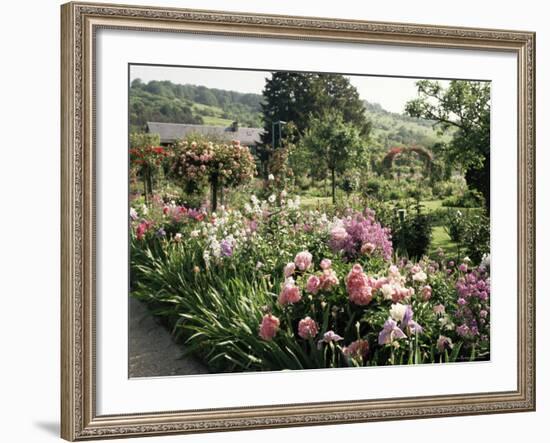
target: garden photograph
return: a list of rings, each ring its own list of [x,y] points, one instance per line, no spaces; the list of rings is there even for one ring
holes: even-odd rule
[[[490,167],[491,83],[484,81],[390,77],[338,73],[248,70],[130,64],[128,93],[129,359],[129,377],[138,377],[289,370],[483,362],[490,360],[491,317],[490,302]]]

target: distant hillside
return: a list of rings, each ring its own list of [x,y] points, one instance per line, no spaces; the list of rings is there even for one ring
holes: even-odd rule
[[[441,136],[433,126],[434,122],[387,111],[380,104],[364,101],[365,109],[369,119],[372,123],[372,128],[371,137],[372,147],[384,150],[394,146],[410,145],[417,144],[430,148],[436,143],[448,140],[449,136]]]
[[[143,130],[147,121],[178,123],[205,124],[219,126],[228,126],[236,119],[241,126],[262,127],[261,104],[263,99],[262,95],[209,88],[203,86],[175,84],[169,81],[152,81],[145,83],[137,79],[132,82],[130,89],[130,123],[132,132]],[[387,111],[380,104],[364,101],[365,111],[372,124],[371,147],[383,151],[394,146],[417,144],[430,147],[444,139],[432,128],[433,122]]]
[[[242,126],[261,127],[260,104],[263,96],[256,94],[250,94],[224,90],[208,88],[203,86],[175,84],[169,81],[152,81],[145,83],[136,78],[132,83],[130,89],[130,124],[133,130],[142,130],[147,121],[217,125],[226,126],[236,119]]]

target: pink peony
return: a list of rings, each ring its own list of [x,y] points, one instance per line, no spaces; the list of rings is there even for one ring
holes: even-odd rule
[[[326,270],[330,268],[332,264],[331,260],[326,258],[322,260],[321,259],[320,265],[321,269]]]
[[[343,348],[342,353],[348,358],[355,358],[355,359],[359,358],[363,359],[367,357],[369,349],[369,344],[367,340],[358,339],[350,344],[349,346]]]
[[[281,305],[285,305],[297,303],[301,300],[301,293],[299,287],[295,286],[294,281],[285,282],[285,283],[279,296],[278,300]]]
[[[305,271],[311,266],[312,260],[312,254],[307,251],[302,251],[296,255],[294,262],[297,268],[301,271]]]
[[[431,286],[427,285],[426,285],[421,289],[422,299],[423,301],[427,301],[431,298],[432,294],[432,290]]]
[[[318,291],[320,287],[320,282],[321,284],[319,277],[313,275],[308,278],[306,288],[307,291],[312,294],[316,294]]]
[[[346,278],[346,286],[350,301],[358,305],[368,305],[372,299],[372,288],[369,278],[363,273],[363,269],[359,264],[355,264]]]
[[[320,280],[320,289],[325,290],[329,290],[338,285],[339,281],[337,275],[335,271],[329,268],[330,269],[325,269],[321,275]]]
[[[262,321],[259,327],[259,336],[263,339],[268,341],[272,339],[278,331],[280,323],[279,319],[271,314],[267,314],[263,316]]]
[[[363,243],[360,250],[361,254],[370,255],[375,251],[376,247],[377,246],[372,243],[368,242],[364,243]]]
[[[314,338],[318,332],[318,326],[316,322],[308,316],[299,321],[298,328],[298,334],[301,338],[306,339]]]
[[[290,262],[292,263],[288,263],[284,268],[284,271],[283,271],[285,279],[293,275],[295,271],[296,267],[294,263]]]

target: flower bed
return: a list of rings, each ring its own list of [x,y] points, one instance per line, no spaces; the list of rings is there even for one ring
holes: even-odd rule
[[[162,316],[178,337],[185,341],[188,349],[203,360],[212,372],[366,366],[484,360],[489,359],[490,281],[487,261],[475,267],[466,257],[462,263],[447,262],[441,257],[413,262],[395,256],[389,230],[380,225],[373,211],[366,209],[361,212],[349,210],[333,214],[301,210],[298,198],[290,199],[283,193],[262,202],[253,196],[241,211],[222,208],[212,214],[155,199],[148,205],[131,209],[131,294],[149,303],[155,314]]]

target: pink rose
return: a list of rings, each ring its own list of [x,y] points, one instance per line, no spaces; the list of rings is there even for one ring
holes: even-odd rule
[[[318,276],[313,275],[308,278],[306,288],[307,291],[312,294],[316,294],[318,291],[320,287],[320,280]]]
[[[312,254],[307,251],[302,251],[296,255],[294,262],[297,268],[301,271],[305,271],[311,266],[312,260]]]
[[[301,338],[306,339],[314,338],[318,332],[318,326],[316,322],[308,316],[301,320],[298,325],[298,334]]]
[[[326,258],[322,260],[321,259],[320,265],[321,269],[325,270],[330,268],[332,264],[331,260]]]
[[[355,264],[346,278],[346,286],[350,301],[358,305],[368,305],[372,299],[372,288],[370,284],[370,281],[359,264]]]
[[[259,327],[259,336],[266,341],[270,341],[275,336],[279,329],[280,322],[279,319],[271,314],[267,314],[263,316],[262,321]]]

